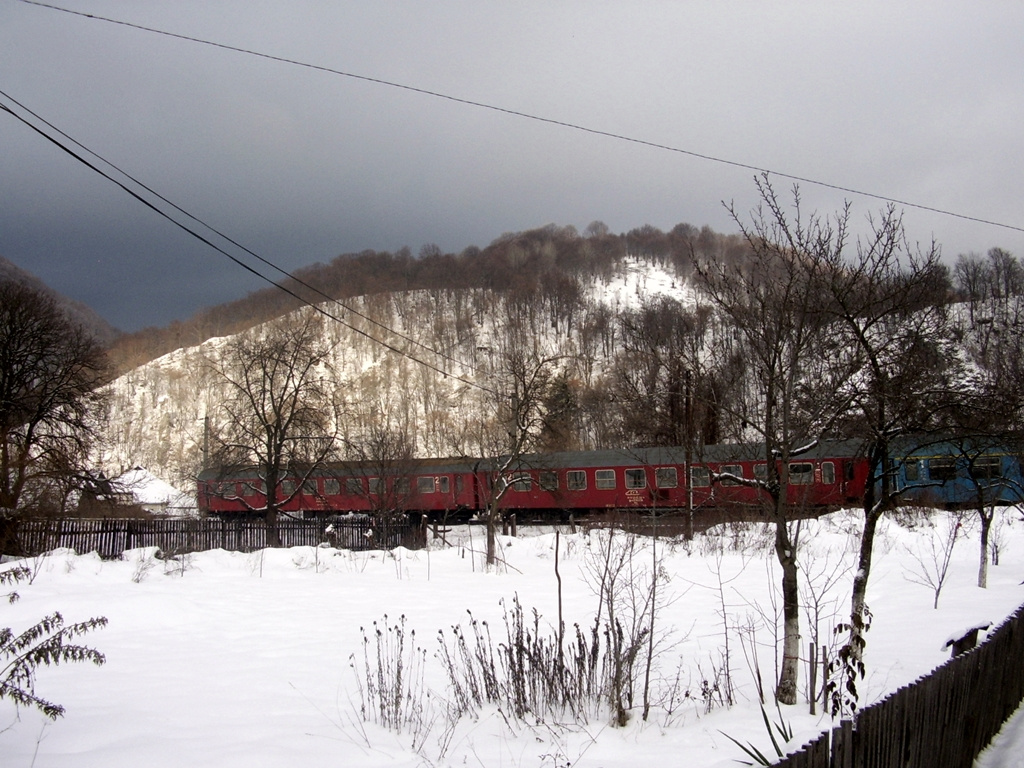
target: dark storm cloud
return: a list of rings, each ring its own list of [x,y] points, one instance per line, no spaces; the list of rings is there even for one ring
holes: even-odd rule
[[[239,2],[138,3],[127,0],[67,0],[69,8],[356,73],[1016,225],[1021,225],[1020,154],[1022,13],[1018,4],[858,4],[851,8],[808,3],[714,4]],[[351,251],[437,244],[447,251],[486,243],[504,232],[557,223],[579,227],[599,218],[617,232],[647,223],[667,229],[680,221],[734,230],[719,201],[733,199],[741,212],[755,205],[750,171],[447,101],[6,0],[0,0],[0,81],[5,91],[186,209],[288,270]],[[261,287],[255,279],[187,236],[8,117],[0,114],[0,253],[125,329],[160,324]],[[938,240],[947,255],[999,245],[1024,256],[1022,234],[910,209],[905,220],[912,240]],[[806,206],[832,212],[850,195],[804,184]],[[853,196],[857,224],[882,203]]]

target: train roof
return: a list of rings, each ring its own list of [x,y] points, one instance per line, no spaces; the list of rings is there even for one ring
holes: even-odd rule
[[[328,462],[315,470],[312,475],[319,477],[336,475],[340,477],[356,475],[363,476],[405,474],[432,474],[457,473],[471,471],[482,461],[478,459],[454,457],[456,458],[416,458],[392,462],[378,461],[346,461]],[[234,479],[255,478],[259,475],[257,466],[220,466],[208,467],[200,473],[198,479],[202,481],[211,481],[229,478]],[[287,475],[299,474],[303,469],[284,470]]]
[[[518,469],[570,468],[575,466],[600,467],[627,467],[669,465],[681,465],[687,463],[764,461],[764,444],[723,444],[700,446],[689,451],[682,447],[652,447],[530,454],[524,455],[518,463]],[[847,458],[863,455],[863,442],[858,440],[834,440],[820,442],[809,449],[796,452],[791,456],[792,460],[806,459],[815,460],[830,458]]]
[[[690,451],[682,447],[652,447],[525,454],[510,466],[510,471],[604,467],[627,467],[681,465],[688,463],[722,463],[764,460],[764,445],[753,444],[725,444],[701,446]],[[329,463],[313,472],[317,476],[353,476],[439,474],[454,474],[477,471],[492,471],[502,460],[462,457],[414,459],[392,462],[370,461],[346,461]],[[832,440],[820,442],[791,456],[792,460],[818,460],[832,458],[847,458],[863,455],[863,442],[858,440]],[[209,467],[198,476],[201,481],[213,481],[225,478],[240,479],[257,477],[257,468],[249,467]]]
[[[890,455],[897,460],[910,458],[917,459],[933,457],[975,457],[984,455],[995,456],[1016,455],[1024,444],[1019,437],[975,435],[966,435],[955,437],[945,436],[934,436],[900,437],[890,444]]]

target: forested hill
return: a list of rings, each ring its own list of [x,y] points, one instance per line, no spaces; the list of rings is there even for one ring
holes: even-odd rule
[[[680,268],[665,258],[618,255],[605,262],[606,274],[588,276],[551,269],[535,281],[525,269],[503,272],[498,290],[482,287],[379,291],[345,299],[345,307],[324,305],[339,321],[330,321],[308,308],[261,327],[262,333],[225,335],[174,351],[125,372],[110,385],[111,402],[99,464],[113,475],[138,464],[185,488],[203,465],[205,448],[225,428],[232,388],[227,384],[238,350],[254,338],[312,328],[309,350],[319,361],[315,380],[329,398],[322,408],[338,437],[337,448],[347,456],[357,456],[366,444],[396,437],[415,454],[423,456],[481,455],[503,417],[495,400],[511,353],[546,362],[547,394],[556,413],[542,445],[550,449],[592,447],[618,441],[620,431],[632,433],[621,441],[675,443],[679,437],[663,432],[678,428],[672,406],[660,417],[650,412],[660,408],[648,398],[640,413],[625,414],[613,424],[608,403],[620,397],[611,388],[621,388],[623,402],[638,402],[628,391],[649,390],[650,397],[664,394],[666,376],[676,382],[683,360],[678,351],[678,325],[691,323],[692,296]],[[429,256],[408,263],[431,263]],[[668,398],[678,405],[678,392]]]
[[[339,456],[354,459],[393,442],[412,456],[500,456],[508,424],[521,416],[527,400],[519,390],[527,377],[533,383],[531,449],[545,451],[756,440],[767,430],[765,412],[783,395],[763,389],[784,373],[792,379],[784,394],[794,397],[782,445],[819,435],[840,438],[870,436],[873,422],[859,408],[876,396],[896,405],[902,430],[947,430],[984,417],[1016,430],[1023,405],[1024,266],[1005,251],[959,258],[951,271],[934,253],[910,257],[898,247],[847,254],[835,249],[797,259],[791,247],[681,226],[666,234],[647,227],[617,237],[592,227],[583,235],[556,227],[501,237],[485,249],[453,255],[426,248],[421,255],[364,253],[304,271],[301,279],[345,300],[343,305],[320,301],[326,316],[306,307],[248,333],[233,333],[286,310],[279,295],[267,291],[205,314],[191,327],[180,325],[178,340],[205,339],[124,371],[110,386],[111,402],[97,465],[114,474],[138,464],[184,487],[211,458],[207,450],[231,430],[231,398],[239,381],[267,382],[266,359],[253,350],[265,342],[297,350],[296,365],[314,361],[314,392],[300,398],[323,423]],[[765,372],[763,366],[785,358],[784,368]],[[303,345],[283,344],[298,333],[308,340]]]
[[[286,287],[313,305],[324,301],[325,295],[340,299],[399,291],[480,288],[503,292],[572,291],[579,280],[609,275],[627,253],[661,261],[684,275],[689,269],[691,252],[726,259],[736,258],[745,252],[744,242],[738,235],[722,235],[706,227],[699,229],[684,222],[666,233],[648,224],[621,234],[612,234],[602,222],[593,222],[581,235],[575,228],[552,225],[533,230],[502,235],[485,247],[470,246],[459,253],[444,253],[435,245],[424,245],[416,255],[408,247],[395,252],[371,250],[340,255],[327,264],[317,263],[296,271]],[[232,302],[202,310],[189,319],[163,328],[150,328],[120,337],[112,348],[112,358],[118,370],[127,371],[174,350],[199,344],[211,338],[235,334],[300,307],[300,301],[282,290],[269,287]]]

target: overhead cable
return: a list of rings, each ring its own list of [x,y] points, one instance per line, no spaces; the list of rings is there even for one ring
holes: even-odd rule
[[[56,137],[50,134],[7,105],[0,103],[0,110],[6,112],[70,156],[120,188],[132,197],[196,239],[225,256],[237,265],[325,317],[382,346],[393,352],[429,369],[472,387],[489,392],[494,392],[486,386],[449,372],[363,330],[324,309],[322,305],[314,304],[285,285],[273,280],[184,223],[176,219],[123,181],[113,177]],[[345,309],[398,336],[431,351],[452,362],[460,362],[382,324],[332,298],[318,289],[293,276],[269,260],[257,254],[169,200],[50,123],[1,89],[0,95],[89,154],[96,158],[161,201],[229,243],[237,247],[283,275]]]
[[[1024,233],[1024,227],[1008,224],[877,193],[853,188],[808,177],[755,165],[583,125],[465,98],[442,92],[346,71],[206,39],[160,29],[109,17],[74,10],[35,0],[18,0],[23,3],[65,13],[242,54],[410,92],[507,115],[683,155],[703,160],[837,191],[890,203],[905,207]]]
[[[33,117],[157,198],[234,246],[291,280],[324,299],[337,305],[346,311],[404,340],[449,362],[461,364],[460,361],[378,321],[339,299],[331,296],[261,256],[160,194],[120,167],[79,142],[68,134],[23,104],[4,92],[0,91],[6,98]],[[474,368],[467,366],[476,373]]]

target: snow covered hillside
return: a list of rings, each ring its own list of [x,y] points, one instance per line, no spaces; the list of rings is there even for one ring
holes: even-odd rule
[[[421,455],[444,456],[480,450],[472,427],[487,417],[486,394],[459,379],[486,385],[493,374],[509,324],[515,324],[537,349],[563,358],[574,376],[589,384],[602,376],[616,346],[614,317],[663,296],[688,304],[693,300],[689,288],[672,268],[651,260],[627,257],[608,278],[593,278],[568,297],[542,294],[536,302],[518,303],[517,296],[482,290],[424,291],[372,295],[345,301],[352,311],[329,305],[323,305],[351,326],[328,322],[324,328],[334,349],[333,374],[339,399],[344,403],[343,433],[356,438],[381,414],[411,436]],[[106,427],[106,442],[97,458],[100,466],[114,476],[137,464],[181,488],[188,488],[202,465],[206,423],[216,430],[224,395],[223,382],[210,372],[208,365],[228,341],[221,337],[198,346],[178,350],[122,375],[111,384],[112,404]],[[394,353],[368,337],[409,353],[409,358]],[[427,362],[441,372],[415,362],[412,358]]]
[[[771,752],[757,700],[760,686],[770,692],[776,672],[779,626],[778,577],[768,529],[748,524],[720,528],[689,541],[632,538],[621,532],[542,533],[502,539],[502,568],[484,570],[479,529],[456,529],[446,545],[421,551],[365,552],[299,548],[242,554],[214,551],[161,561],[149,550],[130,551],[119,562],[63,551],[23,563],[35,573],[32,582],[19,585],[21,600],[4,608],[0,625],[21,628],[57,609],[71,622],[106,615],[110,625],[84,639],[107,655],[105,666],[75,665],[41,669],[36,692],[67,707],[67,715],[55,722],[0,701],[0,751],[5,766],[63,768],[184,765],[246,768],[301,765],[420,766],[634,766],[639,763],[725,768],[747,757],[724,734]],[[975,587],[979,542],[970,517],[964,518],[935,610],[933,546],[947,541],[951,522],[945,513],[909,514],[884,519],[878,532],[876,565],[867,599],[874,617],[867,639],[867,675],[861,686],[862,707],[925,674],[949,657],[943,641],[959,627],[1004,619],[1024,600],[1024,528],[1019,510],[1009,509],[999,515],[1000,564],[991,570],[989,589]],[[633,704],[625,728],[613,727],[607,704],[588,703],[580,715],[516,716],[508,706],[485,703],[455,716],[457,696],[443,649],[455,652],[459,627],[470,651],[484,634],[496,659],[515,640],[515,602],[531,637],[555,638],[561,603],[571,651],[577,622],[587,638],[599,609],[598,589],[609,560],[623,563],[631,577],[616,605],[626,629],[657,565],[659,596],[647,720],[642,720],[643,667],[634,670]],[[846,619],[859,524],[856,513],[840,512],[802,526],[801,541],[802,635],[835,649],[834,625]],[[794,727],[793,749],[832,725],[828,715],[809,715],[806,664],[801,664],[799,704],[768,714]],[[382,701],[370,691],[381,668],[386,685],[395,681],[398,661],[402,664],[401,725],[382,725]]]

